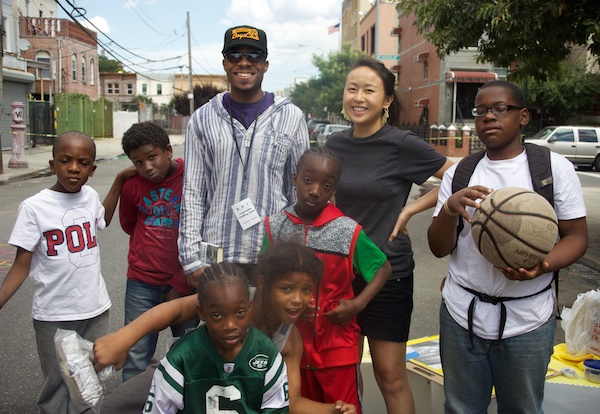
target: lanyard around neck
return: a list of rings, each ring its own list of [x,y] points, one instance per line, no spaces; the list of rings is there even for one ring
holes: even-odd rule
[[[233,122],[232,107],[231,103],[232,101],[230,95],[229,107],[229,111],[230,123],[232,131],[232,135],[240,161],[242,165],[243,169],[243,186],[244,190],[247,190],[247,169],[255,135],[258,126],[257,121],[260,115],[260,110],[263,104],[263,102],[267,94],[263,92],[263,96],[260,100],[254,116],[254,121],[250,125],[251,127],[254,123],[254,128],[251,136],[250,143],[246,156],[245,161],[242,156],[240,146],[237,139]],[[242,139],[243,142],[243,136]]]

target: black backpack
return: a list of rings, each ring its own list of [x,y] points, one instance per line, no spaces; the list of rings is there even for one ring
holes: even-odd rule
[[[534,190],[536,192],[542,196],[554,207],[553,184],[553,177],[551,168],[550,149],[529,143],[524,143],[527,152],[528,162]],[[471,177],[478,163],[484,157],[486,150],[468,155],[459,162],[455,171],[452,183],[452,194],[468,186]],[[557,319],[561,319],[558,310],[558,285],[559,281],[558,276],[558,270],[553,273],[555,286],[557,313]],[[461,215],[458,219],[457,237],[464,228],[464,224]]]

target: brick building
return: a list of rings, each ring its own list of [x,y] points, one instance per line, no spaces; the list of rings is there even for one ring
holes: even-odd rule
[[[84,28],[71,20],[46,17],[34,17],[20,16],[19,21],[19,31],[21,39],[27,40],[32,46],[21,54],[28,62],[28,71],[34,74],[36,78],[32,93],[35,98],[41,100],[48,100],[52,94],[61,93],[79,93],[87,95],[93,100],[98,99],[98,86],[99,82],[98,69],[97,38],[96,32]]]

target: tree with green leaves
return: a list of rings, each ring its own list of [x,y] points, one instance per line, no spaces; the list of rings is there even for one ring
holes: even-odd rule
[[[120,61],[111,59],[103,55],[98,55],[98,62],[99,72],[104,72],[115,73],[120,72],[127,73],[124,69],[123,65]]]
[[[341,52],[333,52],[325,57],[317,55],[313,55],[313,63],[318,69],[320,73],[317,78],[311,78],[308,82],[296,86],[290,97],[293,103],[303,110],[305,114],[310,114],[320,117],[326,117],[328,112],[332,112],[339,113],[342,107],[342,98],[346,76],[354,62],[360,57],[365,56],[362,52],[351,48],[349,45],[345,45]]]
[[[204,84],[202,85],[195,85],[193,89],[194,101],[194,110],[205,104],[213,97],[222,91],[211,84]],[[176,112],[184,116],[190,116],[189,100],[186,92],[181,94],[178,94],[173,97],[170,103]]]
[[[600,88],[600,75],[587,72],[584,67],[562,62],[559,77],[543,81],[529,79],[527,83],[527,93],[528,107],[537,109],[538,119],[532,119],[531,124],[537,126],[537,130],[548,124],[559,125],[567,123],[573,115],[582,114],[592,109],[597,102],[597,92]]]
[[[478,44],[478,52],[477,60],[481,62],[490,62],[502,67],[516,66],[510,75],[512,80],[530,77],[541,80],[558,75],[560,71],[560,62],[564,61],[569,54],[571,45],[584,45],[595,57],[598,63],[600,52],[600,2],[591,0],[402,0],[398,7],[405,14],[412,13],[416,16],[415,24],[421,34],[437,48],[438,54],[442,57],[474,44]]]

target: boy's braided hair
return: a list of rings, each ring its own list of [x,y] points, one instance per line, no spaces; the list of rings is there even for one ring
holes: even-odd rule
[[[204,298],[208,287],[213,285],[220,286],[230,285],[238,283],[243,283],[247,288],[248,282],[245,273],[239,267],[234,264],[226,262],[213,264],[206,268],[200,277],[197,288],[199,302],[202,304]]]
[[[306,158],[311,155],[319,156],[325,158],[333,160],[340,164],[340,160],[335,152],[325,147],[311,147],[303,153],[299,159],[297,166],[297,170],[299,170],[301,165]]]

